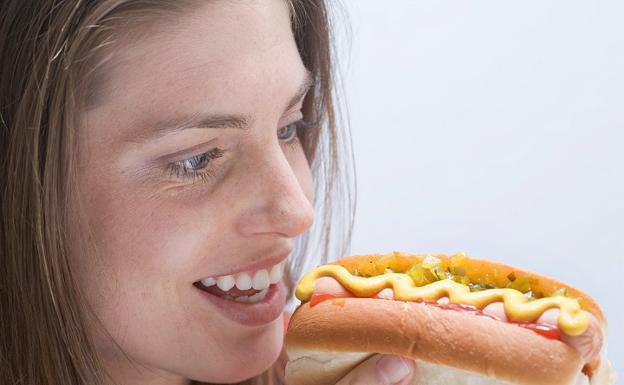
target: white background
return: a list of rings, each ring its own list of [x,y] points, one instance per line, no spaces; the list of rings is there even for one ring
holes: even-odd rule
[[[609,357],[624,379],[624,268],[624,1],[482,1],[344,0],[346,16],[339,16],[339,49],[357,168],[358,204],[352,254],[400,250],[414,252],[464,252],[470,255],[503,261],[559,278],[589,293],[603,306],[609,321]],[[345,38],[343,28],[347,22],[352,30],[349,43]]]

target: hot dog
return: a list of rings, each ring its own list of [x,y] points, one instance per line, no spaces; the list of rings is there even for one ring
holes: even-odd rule
[[[592,298],[571,286],[548,277],[503,264],[456,255],[412,255],[398,252],[383,255],[352,256],[314,269],[301,278],[295,293],[301,304],[291,318],[285,342],[289,360],[286,370],[287,383],[291,385],[334,384],[351,369],[374,353],[397,354],[416,360],[418,369],[413,384],[422,385],[446,384],[581,385],[612,385],[615,376],[604,353],[606,322],[603,312]]]

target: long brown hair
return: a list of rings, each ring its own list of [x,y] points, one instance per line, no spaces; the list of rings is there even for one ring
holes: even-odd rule
[[[106,48],[114,42],[116,34],[186,10],[198,0],[3,0],[0,5],[0,277],[0,378],[3,384],[104,384],[105,375],[84,326],[80,305],[82,301],[75,286],[67,256],[66,209],[72,187],[75,164],[75,132],[80,114],[97,96],[100,75],[107,62]],[[329,11],[324,0],[287,0],[291,10],[293,31],[303,61],[314,77],[315,85],[304,101],[303,113],[306,120],[319,122],[316,128],[299,136],[315,176],[317,218],[321,218],[298,244],[297,253],[286,280],[292,292],[294,278],[299,276],[308,256],[337,257],[347,252],[353,218],[354,202],[353,174],[348,135],[342,125],[339,130],[334,81],[333,55]],[[257,383],[269,383],[270,372],[250,381]]]

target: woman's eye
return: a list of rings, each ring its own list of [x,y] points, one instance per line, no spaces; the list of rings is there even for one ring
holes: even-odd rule
[[[294,139],[297,135],[297,129],[300,122],[296,122],[285,126],[279,129],[277,133],[278,139],[285,142],[289,142]]]
[[[211,159],[209,153],[204,153],[192,157],[188,159],[181,161],[182,167],[186,170],[198,171],[205,168],[208,164]]]
[[[195,171],[199,171],[207,167],[210,161],[213,159],[221,157],[223,155],[223,151],[217,147],[206,152],[181,161],[177,162],[185,171],[189,171],[191,172]]]
[[[188,177],[194,177],[202,173],[206,173],[211,160],[221,157],[224,152],[220,148],[215,148],[208,151],[183,160],[177,161],[169,164],[168,168],[171,174],[181,178]]]

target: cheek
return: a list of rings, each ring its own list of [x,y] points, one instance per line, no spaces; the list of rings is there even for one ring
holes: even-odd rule
[[[73,225],[69,226],[74,235],[70,247],[70,260],[85,302],[109,335],[131,355],[146,361],[158,361],[152,356],[165,354],[183,356],[194,346],[192,340],[201,341],[204,349],[210,348],[214,336],[219,334],[216,329],[223,329],[223,325],[207,325],[202,329],[197,329],[191,339],[184,331],[192,329],[192,309],[189,303],[192,280],[203,267],[222,264],[219,258],[226,253],[217,249],[226,235],[221,235],[210,217],[195,202],[161,202],[139,189],[132,190],[126,185],[117,191],[110,182],[89,185],[90,194],[82,195],[82,219],[77,213],[76,207],[72,207]],[[107,337],[97,332],[101,328],[96,324],[90,324],[99,348],[105,354],[114,355],[116,350]],[[163,361],[172,359],[166,356]]]
[[[72,232],[81,236],[72,243],[71,260],[78,279],[80,288],[98,320],[88,320],[90,330],[95,339],[96,347],[107,361],[115,362],[118,356],[117,346],[121,347],[124,353],[141,362],[198,378],[214,378],[216,372],[231,382],[254,375],[265,369],[281,349],[282,333],[281,318],[264,328],[247,330],[216,318],[197,317],[196,305],[190,292],[196,290],[192,285],[192,281],[202,269],[221,266],[237,245],[229,225],[230,219],[223,203],[227,192],[199,201],[181,198],[164,201],[154,198],[139,188],[133,190],[117,180],[117,189],[113,181],[84,183],[81,189],[90,193],[81,195],[83,217],[77,214],[77,206],[72,206]],[[301,181],[311,182],[308,167],[301,169]],[[84,220],[89,220],[92,232],[85,231]],[[92,243],[92,248],[80,248],[78,244]],[[106,331],[106,336],[100,332],[102,326]],[[113,345],[108,336],[117,341]],[[204,359],[209,353],[211,360]]]
[[[184,205],[160,202],[139,191],[127,189],[122,192],[101,186],[90,190],[98,192],[90,194],[90,200],[83,205],[88,226],[80,226],[77,230],[86,241],[89,251],[77,259],[77,263],[90,267],[82,270],[93,276],[98,276],[106,280],[103,285],[106,290],[114,289],[112,280],[116,280],[115,287],[123,286],[140,286],[146,292],[162,283],[187,276],[196,264],[196,259],[200,258],[198,246],[212,243],[211,238],[217,238],[210,220],[195,206],[188,203]]]
[[[179,199],[164,200],[154,197],[153,193],[138,185],[112,178],[87,179],[82,182],[76,201],[81,204],[72,207],[72,222],[70,226],[72,236],[70,258],[82,292],[86,295],[86,299],[96,312],[110,319],[111,323],[123,323],[137,317],[142,318],[140,312],[149,309],[149,314],[167,311],[191,285],[194,272],[200,264],[210,258],[217,265],[219,261],[205,254],[212,251],[210,245],[218,245],[219,232],[211,219],[196,201]],[[214,250],[217,257],[224,254]]]

